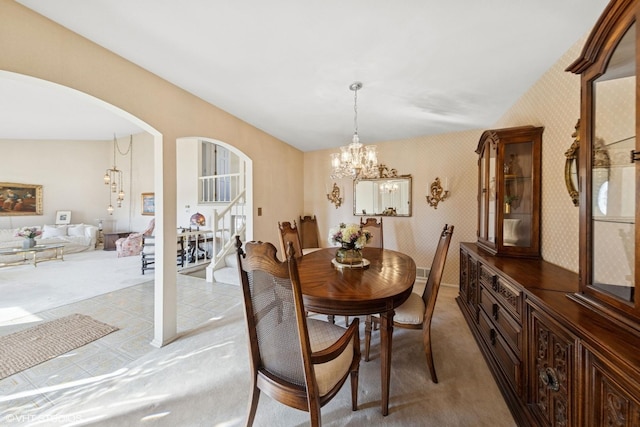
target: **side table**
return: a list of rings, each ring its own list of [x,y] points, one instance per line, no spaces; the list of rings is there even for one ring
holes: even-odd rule
[[[112,251],[116,250],[116,241],[120,238],[129,236],[133,232],[128,231],[128,232],[103,232],[104,240],[104,246],[103,250],[108,251]]]

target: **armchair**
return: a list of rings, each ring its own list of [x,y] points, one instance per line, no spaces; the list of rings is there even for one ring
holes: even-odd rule
[[[147,227],[143,232],[132,233],[126,237],[120,238],[115,242],[116,246],[117,256],[122,257],[139,255],[142,250],[143,236],[151,236],[155,227],[155,218],[150,221]]]

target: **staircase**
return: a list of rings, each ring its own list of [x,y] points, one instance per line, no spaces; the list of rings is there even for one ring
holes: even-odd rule
[[[234,271],[236,253],[235,242],[235,236],[238,235],[241,239],[245,239],[246,221],[246,217],[245,210],[246,206],[245,197],[246,193],[243,189],[222,211],[214,210],[212,224],[212,230],[214,235],[212,257],[211,263],[206,267],[206,281],[211,282],[215,281],[224,283],[231,283],[239,284],[239,279],[235,278],[230,282],[231,278],[230,270]],[[224,271],[216,276],[216,274],[219,270]],[[224,280],[216,278],[224,278]]]
[[[230,253],[224,257],[225,266],[212,271],[213,275],[212,281],[219,283],[231,284],[236,285],[240,285],[240,281],[238,273],[237,258],[237,253]],[[206,274],[209,274],[208,270]],[[210,281],[207,277],[207,281]]]

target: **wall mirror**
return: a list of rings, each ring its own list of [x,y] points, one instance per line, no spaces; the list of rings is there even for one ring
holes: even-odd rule
[[[375,179],[365,179],[354,181],[354,216],[399,216],[408,217],[412,215],[412,178],[409,174],[395,177],[386,177]]]

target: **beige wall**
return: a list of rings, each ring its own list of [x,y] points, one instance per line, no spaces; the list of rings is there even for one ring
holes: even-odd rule
[[[156,151],[156,161],[160,161],[165,171],[158,178],[164,187],[165,194],[169,199],[176,196],[175,173],[176,139],[197,136],[226,142],[238,148],[254,161],[254,207],[262,207],[263,216],[254,218],[254,238],[277,242],[277,222],[281,217],[301,210],[303,203],[302,184],[299,178],[302,174],[302,152],[257,129],[95,44],[71,32],[12,1],[0,0],[0,69],[35,77],[73,88],[103,100],[139,118],[163,136],[164,156]],[[175,204],[165,206],[170,219],[176,217]],[[172,229],[176,224],[168,224]]]
[[[70,210],[72,213],[71,222],[97,225],[97,218],[103,218],[105,231],[141,230],[145,228],[150,218],[141,215],[141,192],[153,191],[153,164],[147,160],[153,155],[153,142],[151,136],[145,133],[133,136],[132,160],[133,172],[131,172],[129,157],[116,156],[118,169],[123,171],[124,181],[125,201],[122,208],[116,208],[110,217],[106,209],[109,203],[109,188],[103,182],[103,176],[106,169],[113,166],[113,144],[112,140],[102,141],[80,141],[0,140],[0,152],[5,153],[7,159],[13,160],[3,162],[0,174],[0,181],[43,185],[43,215],[0,216],[0,228],[14,228],[26,226],[38,226],[55,223],[56,210]],[[129,137],[120,140],[120,147],[125,150],[129,142]],[[111,203],[116,206],[114,196]]]
[[[175,171],[176,139],[195,135],[224,141],[240,149],[254,160],[254,214],[260,206],[264,215],[255,217],[253,238],[277,242],[277,221],[296,219],[300,214],[317,214],[322,234],[341,221],[357,221],[352,214],[352,189],[350,180],[339,182],[346,190],[344,205],[337,210],[326,199],[326,186],[330,185],[328,149],[305,154],[176,87],[148,72],[11,1],[0,0],[0,69],[29,75],[78,89],[127,111],[150,125],[164,137],[163,144],[167,158],[161,161],[170,178]],[[418,266],[430,266],[438,233],[445,223],[455,224],[456,229],[445,272],[444,282],[458,283],[458,242],[476,240],[476,143],[483,129],[472,131],[379,143],[380,160],[401,173],[413,175],[413,216],[409,218],[385,218],[385,242],[387,247],[405,252],[413,256]],[[579,42],[551,69],[499,120],[491,128],[516,126],[526,124],[546,126],[543,141],[543,178],[542,251],[545,259],[575,271],[577,267],[578,222],[577,211],[566,193],[563,179],[564,153],[571,143],[571,134],[579,112],[579,78],[563,70],[578,54],[583,42]],[[424,198],[429,184],[437,176],[449,178],[452,196],[435,210],[427,205]],[[167,195],[175,197],[176,189],[175,180],[163,181]]]
[[[379,152],[379,161],[403,174],[411,174],[413,178],[413,216],[409,218],[384,218],[385,246],[412,255],[418,266],[429,267],[433,257],[438,234],[445,223],[453,224],[455,228],[445,270],[443,281],[450,284],[458,284],[459,255],[458,248],[460,241],[475,241],[477,226],[477,158],[475,150],[483,129],[472,131],[416,138],[377,144]],[[578,210],[570,200],[564,184],[564,153],[573,141],[572,134],[579,114],[580,78],[563,70],[580,54],[584,40],[580,40],[489,129],[527,125],[545,126],[543,140],[542,203],[542,258],[575,272],[578,268]],[[342,221],[359,221],[359,217],[353,216],[353,191],[351,181],[346,179],[336,181],[346,189],[344,205],[337,209],[325,198],[325,185],[331,185],[329,155],[334,149],[305,153],[304,213],[317,215],[321,230],[326,230]],[[437,177],[449,177],[451,197],[439,205],[437,210],[429,207],[424,199],[428,186]]]

